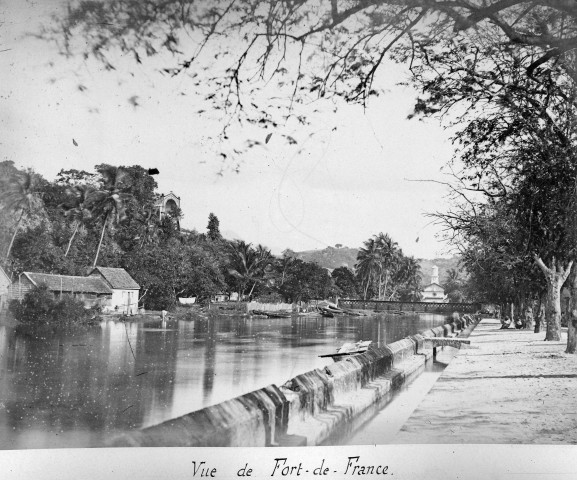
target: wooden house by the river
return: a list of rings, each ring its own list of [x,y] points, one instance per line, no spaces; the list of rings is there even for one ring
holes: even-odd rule
[[[139,286],[123,268],[115,268],[95,267],[88,276],[77,276],[50,274],[31,272],[24,272],[10,285],[9,298],[22,300],[26,293],[44,283],[56,299],[64,295],[68,295],[81,300],[88,306],[100,305],[104,311],[112,311],[127,314],[136,314],[138,309],[138,302]]]
[[[83,300],[87,306],[100,305],[104,308],[109,305],[112,297],[112,290],[102,279],[91,277],[50,274],[31,272],[22,272],[15,281],[11,285],[10,297],[13,299],[22,300],[27,293],[40,285],[45,284],[56,300],[65,295]]]

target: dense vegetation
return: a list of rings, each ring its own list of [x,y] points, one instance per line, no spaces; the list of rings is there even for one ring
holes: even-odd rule
[[[336,106],[341,100],[366,104],[372,96],[380,94],[377,74],[389,59],[407,64],[411,84],[421,91],[412,116],[435,116],[455,128],[454,197],[453,209],[438,214],[455,246],[460,249],[476,295],[488,301],[514,304],[518,313],[539,299],[546,306],[547,340],[559,341],[561,320],[560,292],[563,285],[571,288],[567,353],[577,353],[577,232],[575,227],[577,171],[577,8],[572,1],[479,1],[462,2],[333,0],[329,2],[278,0],[253,0],[245,2],[215,0],[201,4],[192,0],[172,0],[142,5],[130,0],[78,2],[44,36],[57,42],[65,54],[95,58],[112,71],[120,58],[133,57],[137,63],[145,63],[145,57],[164,54],[174,62],[161,73],[183,79],[188,73],[195,86],[216,85],[212,92],[201,91],[209,110],[267,129],[267,141],[273,133],[286,139],[289,144],[297,143],[285,126],[294,117],[297,130],[311,124],[313,115],[303,107],[313,100],[330,98]],[[370,240],[361,259],[363,296],[387,297],[394,273],[386,247],[375,265]],[[257,141],[247,141],[247,149],[261,144]],[[220,139],[227,140],[228,120]],[[267,86],[275,95],[266,95]]]
[[[95,321],[98,317],[99,312],[95,309],[86,309],[82,300],[75,299],[69,296],[64,296],[59,299],[55,299],[51,292],[49,292],[47,286],[41,284],[33,289],[25,295],[22,301],[14,300],[10,301],[10,310],[15,319],[26,325],[32,325],[36,326],[49,325],[53,326],[58,325],[64,326],[69,325],[87,324]]]
[[[376,298],[380,300],[391,300],[398,297],[403,300],[418,300],[421,280],[420,265],[414,257],[406,257],[393,239],[387,234],[380,233],[365,241],[358,254],[357,273],[363,298]]]
[[[298,302],[337,296],[355,298],[403,299],[416,298],[420,281],[419,266],[414,259],[405,257],[388,235],[380,234],[366,243],[372,245],[372,252],[359,251],[356,271],[343,267],[331,272],[314,262],[304,261],[288,249],[280,258],[274,257],[268,248],[238,240],[225,240],[220,233],[218,217],[211,212],[205,234],[179,228],[180,210],[160,216],[155,204],[159,198],[154,178],[141,166],[125,166],[97,165],[94,172],[71,170],[60,172],[52,183],[31,171],[18,170],[11,161],[0,163],[2,178],[0,199],[1,231],[4,265],[12,276],[27,271],[85,276],[91,264],[125,268],[141,286],[140,302],[146,309],[165,309],[175,307],[178,297],[197,297],[201,303],[218,293],[236,294],[237,299],[256,298],[275,301]],[[14,307],[20,317],[29,311],[21,305],[20,311]],[[40,299],[48,295],[40,290],[33,293]]]

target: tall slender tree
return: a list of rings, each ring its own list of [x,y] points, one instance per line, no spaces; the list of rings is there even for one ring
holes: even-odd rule
[[[387,234],[380,232],[375,238],[379,254],[378,279],[378,284],[379,300],[383,299],[387,293],[387,291],[392,274],[399,264],[402,254],[398,249],[398,244]]]
[[[92,214],[89,204],[92,202],[97,191],[92,185],[83,184],[79,184],[66,189],[67,198],[65,202],[62,206],[64,210],[64,215],[73,223],[73,232],[69,240],[65,253],[65,257],[67,257],[74,239],[79,229],[85,222],[91,218]]]
[[[410,300],[416,300],[418,296],[418,292],[421,280],[421,267],[417,260],[413,256],[409,257],[405,256],[399,251],[398,259],[394,269],[391,281],[392,287],[389,296],[389,300],[393,299],[399,290],[404,289],[412,299]]]
[[[40,177],[33,172],[29,171],[28,172],[16,171],[10,175],[7,179],[3,179],[1,183],[0,204],[4,210],[15,213],[18,217],[10,242],[5,255],[4,261],[7,262],[17,234],[26,216],[43,204],[38,190]]]
[[[94,258],[93,267],[97,265],[98,258],[102,244],[106,228],[111,221],[118,223],[126,218],[125,203],[131,196],[127,192],[126,175],[122,168],[108,165],[103,165],[97,168],[103,179],[103,187],[92,195],[90,205],[94,216],[102,219],[102,228],[96,253]]]
[[[217,216],[210,212],[209,216],[207,228],[207,235],[210,240],[218,240],[222,238],[219,228],[219,220]]]
[[[374,237],[364,242],[357,255],[357,262],[355,266],[356,275],[358,277],[363,290],[363,296],[366,301],[369,291],[373,287],[375,278],[380,267],[380,257],[379,246]]]

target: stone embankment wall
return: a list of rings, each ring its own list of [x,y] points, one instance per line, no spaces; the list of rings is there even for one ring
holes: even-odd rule
[[[241,396],[144,429],[124,434],[113,439],[107,446],[180,447],[217,447],[318,445],[348,422],[401,386],[407,377],[421,368],[432,354],[431,349],[424,350],[424,342],[427,337],[444,337],[475,328],[477,321],[465,319],[454,319],[449,323],[420,333],[379,348],[372,349],[361,355],[351,356],[320,369],[316,369],[293,378],[280,387],[272,385]]]
[[[292,304],[288,303],[262,303],[254,301],[246,303],[246,309],[248,313],[253,310],[257,310],[270,312],[279,311],[291,311],[294,309]]]

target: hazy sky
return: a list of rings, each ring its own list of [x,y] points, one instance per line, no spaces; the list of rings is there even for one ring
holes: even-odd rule
[[[157,167],[161,173],[156,177],[160,192],[172,191],[181,197],[184,227],[205,231],[210,211],[219,217],[222,232],[232,232],[242,239],[269,246],[277,254],[286,247],[296,250],[315,249],[337,244],[358,248],[366,238],[381,231],[389,233],[408,254],[428,258],[448,253],[445,246],[434,238],[438,230],[423,213],[444,209],[444,188],[438,184],[409,181],[419,179],[444,179],[440,169],[451,158],[452,150],[447,133],[434,122],[406,121],[415,93],[394,85],[404,77],[402,69],[390,65],[378,80],[388,87],[387,94],[372,100],[366,112],[357,106],[346,106],[316,118],[313,138],[304,132],[297,146],[287,144],[276,134],[267,145],[244,156],[238,173],[233,172],[236,164],[223,163],[211,138],[220,125],[201,114],[186,77],[166,78],[145,64],[141,66],[126,58],[122,72],[108,72],[95,62],[64,59],[53,45],[23,35],[36,30],[62,2],[58,0],[0,0],[0,95],[0,158],[14,161],[18,166],[30,167],[51,180],[61,168],[91,169],[97,163]],[[223,176],[218,174],[224,164]]]

